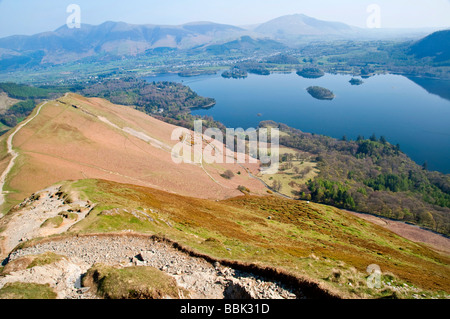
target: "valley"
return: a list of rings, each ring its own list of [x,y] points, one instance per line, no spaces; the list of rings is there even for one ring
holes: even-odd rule
[[[443,28],[367,28],[292,12],[278,17],[275,9],[270,15],[261,15],[259,23],[187,22],[189,18],[134,22],[106,21],[90,24],[83,20],[79,28],[66,25],[41,33],[19,36],[14,30],[0,41],[0,299],[222,299],[285,300],[286,304],[301,299],[450,299],[450,133],[449,128],[450,30]],[[256,14],[246,8],[245,15]]]

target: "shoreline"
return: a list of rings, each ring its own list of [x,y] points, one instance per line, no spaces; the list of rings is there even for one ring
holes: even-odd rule
[[[191,107],[190,110],[194,110],[209,109],[213,107],[218,103],[216,102],[212,102],[214,103],[211,103],[207,105],[203,106],[199,106]]]

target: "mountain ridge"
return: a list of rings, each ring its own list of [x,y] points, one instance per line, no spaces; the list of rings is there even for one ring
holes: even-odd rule
[[[123,22],[107,21],[98,25],[82,24],[80,29],[72,29],[64,25],[52,31],[44,32],[33,35],[14,35],[0,39],[0,71],[6,71],[39,66],[51,66],[80,61],[84,59],[91,61],[100,61],[115,60],[152,54],[159,49],[167,49],[190,53],[207,53],[210,46],[227,45],[244,37],[250,37],[264,46],[263,41],[269,41],[278,42],[280,47],[297,48],[312,41],[357,40],[406,39],[417,39],[428,34],[431,30],[421,32],[417,31],[378,29],[367,29],[355,27],[341,22],[319,20],[302,14],[294,14],[279,17],[257,25],[243,27],[206,21],[192,22],[178,25],[134,24]],[[277,45],[269,44],[265,53],[277,53]],[[234,47],[238,51],[246,48]]]
[[[301,14],[294,14],[280,17],[273,19],[258,26],[254,30],[257,32],[265,34],[284,36],[296,36],[333,35],[342,35],[355,33],[360,30],[360,28],[354,27],[341,22],[326,21],[317,19]]]
[[[80,28],[69,29],[66,25],[60,27],[53,31],[45,32],[32,35],[15,35],[0,39],[0,47],[4,52],[0,54],[4,59],[13,58],[17,55],[27,56],[32,52],[40,52],[44,54],[37,63],[57,63],[61,60],[64,62],[98,54],[108,54],[120,56],[133,56],[144,53],[150,49],[165,47],[180,49],[189,49],[199,45],[210,44],[223,40],[231,39],[247,32],[243,29],[234,26],[209,22],[194,22],[177,26],[154,25],[150,24],[141,25],[108,21],[98,25],[83,24]],[[74,53],[79,56],[69,56]]]

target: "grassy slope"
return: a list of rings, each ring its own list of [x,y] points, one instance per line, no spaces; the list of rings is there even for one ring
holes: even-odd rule
[[[56,299],[57,295],[52,289],[49,285],[45,285],[30,283],[22,283],[17,282],[13,283],[7,284],[0,290],[0,299],[39,299],[37,300],[46,299]]]
[[[130,230],[137,233],[160,234],[202,253],[218,258],[250,262],[281,268],[298,275],[319,281],[345,297],[380,297],[394,294],[398,297],[411,297],[415,294],[423,294],[428,297],[437,296],[436,291],[450,291],[449,258],[432,251],[423,246],[411,242],[377,226],[332,207],[270,197],[260,197],[246,196],[218,202],[184,197],[147,188],[104,181],[86,180],[65,185],[67,189],[81,190],[93,201],[100,204],[87,218],[76,225],[71,231],[75,233],[103,233]],[[384,275],[385,287],[379,290],[368,290],[365,279],[368,275],[365,269],[372,264],[379,264]],[[153,218],[154,222],[138,218],[121,209],[134,209],[144,211]],[[101,212],[113,208],[119,208],[119,213],[112,216]],[[392,285],[403,288],[388,288],[387,281]],[[420,288],[434,292],[424,292]],[[420,289],[415,290],[412,285]]]

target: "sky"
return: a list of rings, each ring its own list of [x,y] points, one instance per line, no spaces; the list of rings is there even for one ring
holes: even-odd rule
[[[380,15],[382,28],[450,28],[450,0],[125,0],[0,0],[0,37],[19,34],[24,34],[28,35],[48,31],[52,31],[65,24],[68,16],[67,9],[68,5],[75,4],[79,5],[81,9],[81,23],[98,25],[106,21],[120,21],[136,24],[161,24],[176,25],[196,21],[208,21],[227,24],[240,25],[258,24],[283,15],[302,13],[318,19],[343,22],[354,26],[367,27],[367,20],[371,13],[367,11],[368,5],[377,4],[381,10]]]

